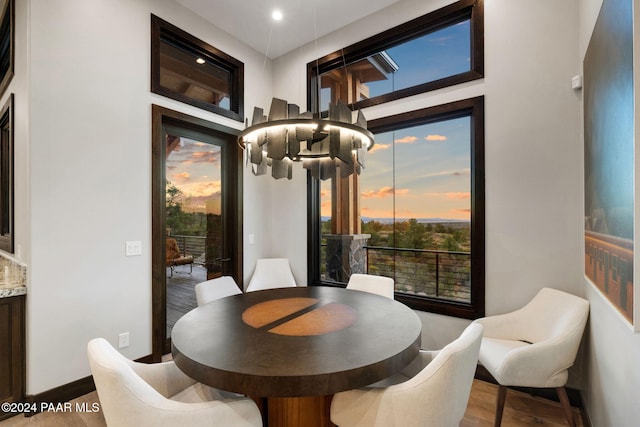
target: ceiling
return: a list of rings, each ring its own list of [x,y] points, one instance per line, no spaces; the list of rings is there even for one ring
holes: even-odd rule
[[[347,25],[388,6],[400,0],[232,0],[176,0],[180,3],[249,46],[273,59]],[[284,17],[279,23],[272,20],[271,15],[274,9],[281,10]]]

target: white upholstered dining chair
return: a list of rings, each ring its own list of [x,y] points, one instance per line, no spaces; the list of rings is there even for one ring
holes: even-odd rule
[[[264,259],[259,259],[256,264],[255,270],[246,291],[249,292],[260,290],[276,288],[293,287],[297,286],[287,258],[266,258]]]
[[[556,289],[542,288],[530,302],[521,309],[508,313],[479,319],[474,322],[484,326],[484,335],[479,355],[479,361],[495,379],[499,385],[495,419],[495,426],[500,426],[508,386],[514,386],[536,388],[555,388],[562,404],[569,425],[575,425],[565,387],[568,377],[568,370],[574,363],[589,314],[589,302],[582,298]]]
[[[242,293],[232,276],[223,276],[199,283],[195,286],[195,290],[197,305],[200,306],[220,298],[240,294]]]
[[[374,275],[354,273],[350,277],[349,281],[346,287],[347,289],[363,291],[372,293],[387,297],[387,298],[394,299],[394,279],[387,277]]]
[[[390,378],[364,388],[342,392],[335,394],[331,404],[331,421],[340,427],[409,427],[426,426],[451,427],[458,426],[466,410],[476,366],[483,328],[478,324],[471,324],[463,332],[460,337],[439,351],[421,351],[418,358],[400,373]]]
[[[214,389],[197,382],[186,375],[172,362],[153,364],[146,364],[131,361],[123,356],[103,338],[95,338],[88,343],[87,352],[100,403],[108,427],[217,426],[262,426],[262,418],[257,406],[252,399]]]

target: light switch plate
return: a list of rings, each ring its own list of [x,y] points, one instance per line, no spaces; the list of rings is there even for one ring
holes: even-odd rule
[[[126,241],[126,245],[125,254],[127,256],[136,256],[141,255],[142,251],[141,246],[141,241]]]
[[[129,332],[125,332],[118,335],[118,348],[124,348],[129,347]]]
[[[572,88],[575,90],[581,89],[583,84],[583,82],[582,75],[577,75],[572,78]]]

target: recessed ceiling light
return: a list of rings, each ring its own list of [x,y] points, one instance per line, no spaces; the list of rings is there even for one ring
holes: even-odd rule
[[[278,21],[282,20],[283,16],[282,12],[279,10],[274,10],[272,13],[272,19],[276,21]]]
[[[203,58],[199,57],[196,59],[196,62],[199,64],[205,64],[206,61]]]

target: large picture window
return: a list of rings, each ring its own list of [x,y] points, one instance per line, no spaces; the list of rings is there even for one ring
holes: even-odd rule
[[[479,97],[388,117],[370,122],[369,129],[375,134],[376,144],[368,157],[366,169],[359,178],[362,219],[361,231],[366,241],[362,252],[365,273],[394,278],[396,298],[414,308],[466,318],[478,318],[484,313],[484,99]],[[310,194],[317,199],[310,205],[316,208],[315,224],[311,224],[311,238],[318,245],[316,265],[311,268],[315,283],[345,285],[333,272],[326,238],[331,238],[331,182],[310,180]]]
[[[240,121],[244,121],[243,98],[244,67],[243,63],[152,14],[151,19],[152,32],[151,37],[152,50],[151,55],[151,86],[152,92]]]
[[[339,99],[355,108],[362,108],[481,78],[484,74],[483,0],[462,0],[328,55],[308,64],[309,94],[310,107],[319,107],[319,111],[326,111],[330,102],[334,103]]]

